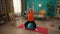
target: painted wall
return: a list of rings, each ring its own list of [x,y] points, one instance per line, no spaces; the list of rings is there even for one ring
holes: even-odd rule
[[[34,10],[39,12],[41,10],[46,10],[47,14],[46,15],[50,16],[54,16],[55,12],[56,0],[25,0],[25,7],[24,5],[25,9],[26,12],[27,8],[27,2],[31,3],[29,4],[30,6],[29,5],[30,9],[32,6],[32,2],[34,2]],[[51,2],[49,1],[52,1],[51,5],[52,3],[52,8],[51,6],[52,10],[50,11],[48,11],[47,4],[47,3]],[[42,4],[42,7],[37,6],[40,4]]]

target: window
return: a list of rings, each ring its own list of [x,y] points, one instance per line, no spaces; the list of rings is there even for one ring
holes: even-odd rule
[[[13,0],[14,12],[15,14],[20,15],[21,15],[21,0]]]

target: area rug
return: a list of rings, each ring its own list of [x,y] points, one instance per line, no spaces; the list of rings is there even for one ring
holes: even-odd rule
[[[44,28],[44,27],[37,26],[35,30],[30,30],[28,31],[37,32],[44,34],[48,34],[48,28]],[[25,30],[27,30],[29,29],[25,29],[24,24],[20,24],[22,25],[19,26],[17,27]]]

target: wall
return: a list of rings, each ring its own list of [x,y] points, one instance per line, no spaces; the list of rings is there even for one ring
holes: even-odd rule
[[[27,2],[30,2],[29,6],[30,5],[29,7],[31,8],[32,6],[32,2],[34,2],[34,10],[39,12],[39,11],[44,9],[45,10],[46,10],[48,16],[54,16],[55,14],[55,12],[56,0],[25,0],[25,4],[24,2],[25,6],[24,5],[25,9],[24,11],[28,10],[27,9]],[[50,3],[48,2],[52,1],[52,8],[51,6],[52,10],[50,11],[48,11],[47,4],[48,3]],[[40,4],[42,4],[42,7],[37,6]],[[49,14],[48,15],[48,13],[49,13]]]

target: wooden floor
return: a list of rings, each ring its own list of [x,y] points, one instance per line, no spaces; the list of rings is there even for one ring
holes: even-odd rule
[[[10,22],[9,23],[1,25],[0,26],[0,34],[41,34],[43,33],[33,32],[26,30],[19,29],[16,27],[12,26],[9,24]],[[58,23],[56,22],[60,23],[60,21],[43,21],[35,20],[35,21],[37,25],[38,26],[48,28],[48,34],[60,34],[60,31],[57,31],[50,28],[49,27],[47,24],[48,23]],[[22,17],[20,18],[18,19],[20,20],[16,20],[17,27],[18,26],[21,24],[26,22],[26,20]]]

